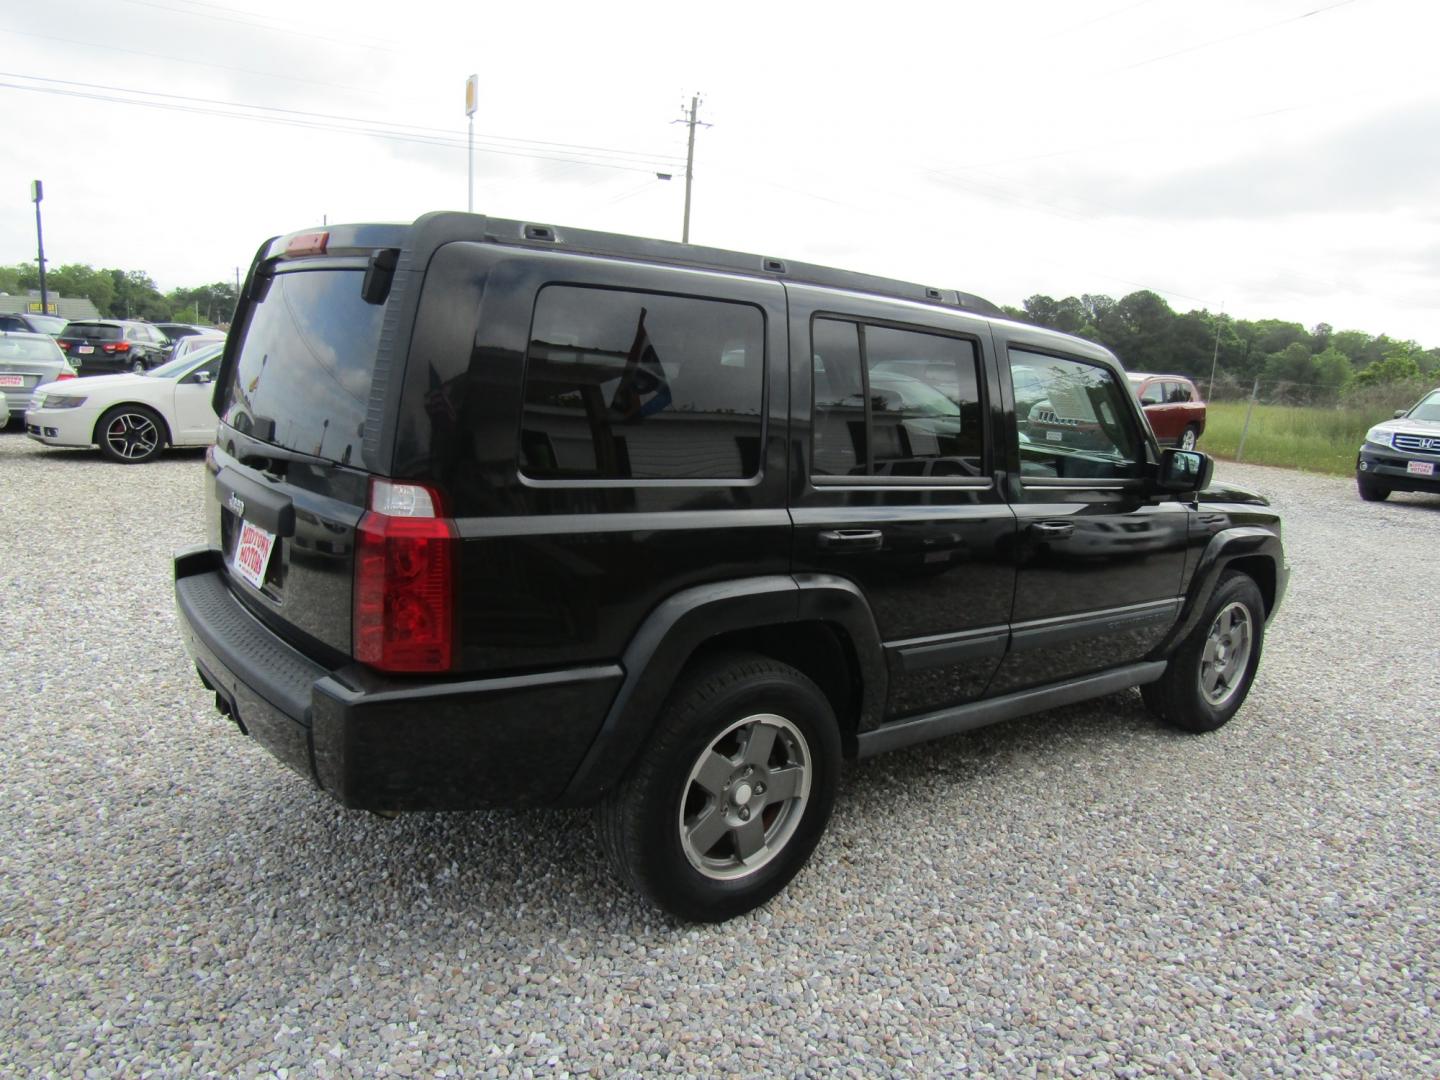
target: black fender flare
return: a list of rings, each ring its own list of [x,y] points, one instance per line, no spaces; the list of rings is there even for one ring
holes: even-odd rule
[[[595,802],[620,780],[652,731],[664,703],[686,663],[707,640],[726,633],[810,621],[830,622],[845,632],[853,643],[861,686],[859,726],[862,730],[878,722],[885,700],[887,680],[879,635],[873,615],[858,586],[846,579],[829,575],[768,575],[713,583],[682,590],[662,602],[647,616],[633,636],[620,662],[625,675],[596,737],[559,801],[569,806]]]
[[[1165,658],[1186,639],[1198,623],[1225,570],[1238,559],[1257,556],[1269,559],[1275,568],[1275,595],[1266,616],[1267,622],[1283,596],[1288,573],[1281,538],[1269,529],[1255,526],[1235,526],[1216,533],[1203,550],[1191,580],[1179,619],[1159,645],[1150,654],[1150,659]]]

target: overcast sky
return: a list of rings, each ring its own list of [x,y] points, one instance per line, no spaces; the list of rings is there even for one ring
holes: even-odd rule
[[[0,166],[0,263],[35,258],[30,179],[43,178],[47,259],[146,270],[163,289],[233,278],[265,238],[328,220],[409,220],[430,209],[466,208],[464,77],[479,73],[475,209],[500,216],[680,239],[684,186],[682,103],[702,93],[690,238],[695,242],[879,273],[1019,304],[1026,296],[1157,290],[1175,307],[1365,330],[1440,346],[1440,82],[1434,70],[1440,6],[1432,0],[1018,0],[927,4],[434,3],[428,0],[3,0],[0,77],[6,147]]]

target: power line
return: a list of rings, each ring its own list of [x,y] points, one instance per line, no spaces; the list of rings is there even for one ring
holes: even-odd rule
[[[102,50],[107,53],[123,53],[194,66],[241,73],[349,91],[365,92],[364,88],[247,68],[121,47],[112,44],[91,42],[77,39],[4,28],[0,28],[0,33],[27,37]]]
[[[171,108],[166,103],[142,100],[146,98],[161,98],[194,106],[215,107],[191,110],[175,107],[180,111],[194,111],[206,114],[280,122],[292,118],[306,126],[386,137],[406,137],[406,141],[428,141],[447,146],[452,140],[464,144],[464,133],[456,130],[334,114],[320,113],[219,99],[177,94],[0,71],[0,78],[17,78],[95,92],[101,91],[138,96],[130,98],[109,97],[96,93],[65,92],[67,96],[89,97],[113,102]],[[653,154],[580,144],[481,134],[495,152],[507,152],[513,155],[576,161],[575,154],[583,155],[585,164],[615,163],[612,167],[631,166],[637,171],[652,171],[650,166],[670,164],[682,160],[678,156]],[[44,92],[63,93],[57,89],[4,83],[10,88]],[[347,124],[372,125],[362,130],[338,125]],[[224,109],[245,109],[251,113],[224,112]],[[531,150],[529,154],[518,153],[523,149]]]
[[[1218,38],[1213,39],[1117,68],[1112,71],[1129,71],[1164,60],[1198,51],[1273,29],[1280,26],[1299,21],[1357,2],[1357,0],[1337,0],[1337,2],[1294,16]]]
[[[350,127],[299,118],[231,112],[221,109],[113,96],[88,91],[0,82],[1,88],[143,107],[190,114],[214,116],[260,123],[364,136],[378,139],[447,148],[464,149],[466,145],[464,139],[417,135],[403,132]],[[483,153],[633,172],[653,172],[653,168],[635,164],[623,164],[613,160],[585,159],[555,154],[483,146],[477,148]]]
[[[186,15],[199,18],[204,18],[276,32],[280,27],[251,19],[239,18],[199,11],[188,11],[182,8],[175,8],[148,0],[122,0],[136,6],[151,8],[175,15]],[[302,30],[286,29],[284,33],[342,45],[395,54],[397,50],[381,45],[373,45]]]

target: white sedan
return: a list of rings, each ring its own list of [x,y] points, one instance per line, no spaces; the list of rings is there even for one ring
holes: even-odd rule
[[[212,406],[213,386],[224,344],[218,342],[142,374],[128,373],[86,377],[36,387],[25,414],[25,432],[32,438],[51,446],[82,447],[98,446],[105,456],[120,463],[139,463],[152,459],[164,446],[206,446],[214,441],[218,420]]]

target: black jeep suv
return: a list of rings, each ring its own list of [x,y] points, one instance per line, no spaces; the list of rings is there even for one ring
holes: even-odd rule
[[[186,643],[220,711],[343,805],[386,812],[529,804],[598,805],[599,833],[623,875],[660,906],[689,919],[723,919],[767,901],[800,869],[819,839],[834,801],[841,762],[1139,685],[1154,711],[1188,731],[1218,729],[1244,701],[1287,577],[1277,517],[1258,496],[1209,485],[1206,455],[1157,447],[1113,355],[1090,342],[1011,322],[973,295],[720,250],[442,212],[403,226],[338,226],[267,241],[248,272],[217,383],[218,441],[207,460],[207,545],[176,555],[176,594]]]

